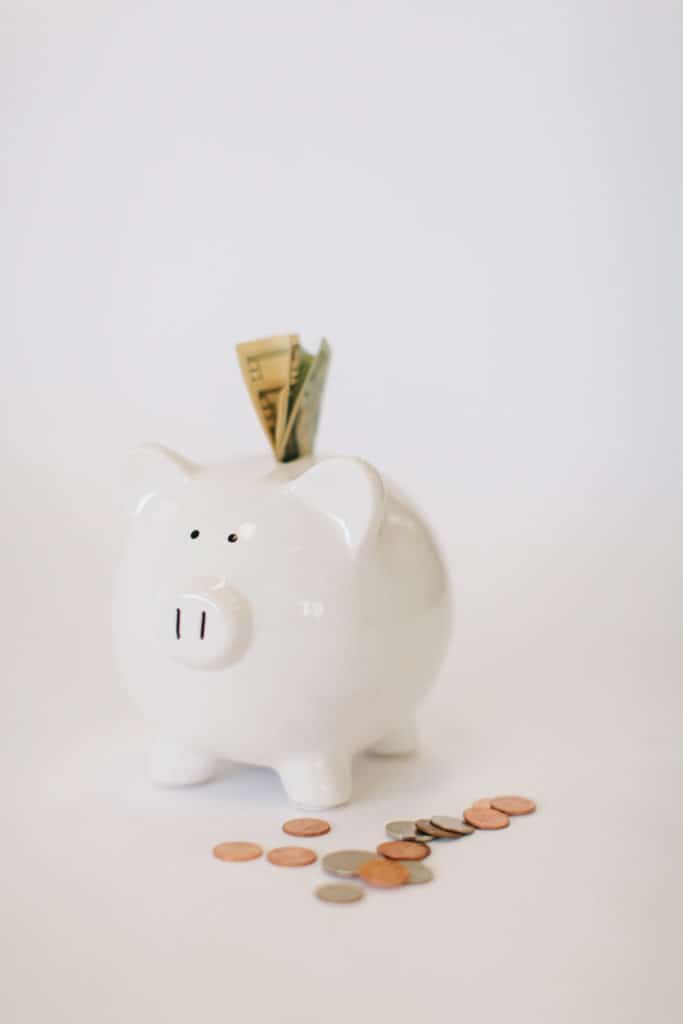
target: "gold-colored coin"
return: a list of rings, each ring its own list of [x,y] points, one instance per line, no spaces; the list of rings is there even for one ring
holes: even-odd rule
[[[305,866],[315,862],[317,859],[317,854],[312,850],[302,847],[281,847],[269,851],[266,858],[273,864],[279,866],[292,867]]]
[[[512,816],[529,814],[536,810],[536,805],[534,801],[528,798],[517,796],[500,796],[491,799],[491,807],[508,815]]]
[[[331,828],[330,824],[322,819],[310,818],[291,819],[283,824],[283,831],[288,834],[299,837],[315,837],[323,835],[330,832]]]
[[[509,819],[507,815],[492,808],[476,807],[470,807],[463,812],[463,816],[466,822],[478,829],[485,830],[495,830],[504,828],[509,825]]]
[[[405,865],[397,862],[384,859],[377,859],[366,862],[360,867],[359,875],[363,881],[376,887],[385,888],[397,887],[406,884],[409,880],[409,872]]]
[[[430,855],[431,851],[426,844],[412,841],[390,841],[379,844],[377,848],[377,853],[382,856],[394,860],[399,860],[416,861],[421,860]]]
[[[262,847],[257,844],[249,842],[224,842],[217,845],[213,848],[213,855],[218,859],[225,862],[241,862],[256,859],[262,856],[263,851]]]

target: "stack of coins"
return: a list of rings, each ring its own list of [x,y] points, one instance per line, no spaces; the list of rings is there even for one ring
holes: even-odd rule
[[[429,843],[445,840],[457,840],[472,835],[477,831],[499,830],[509,826],[511,817],[532,813],[537,808],[533,800],[517,795],[477,799],[463,811],[462,816],[436,815],[426,818],[391,821],[384,827],[390,839],[379,844],[375,851],[359,849],[334,851],[323,856],[322,866],[326,872],[345,881],[321,885],[314,891],[317,898],[325,902],[340,904],[355,903],[364,897],[364,889],[348,880],[357,879],[376,889],[389,889],[433,881],[433,872],[423,863],[432,853]],[[306,847],[286,846],[269,850],[267,860],[272,864],[283,867],[303,867],[316,862],[318,857],[315,851]],[[263,848],[254,842],[222,842],[213,848],[214,857],[224,862],[242,862],[258,859],[263,855]],[[302,838],[318,837],[330,833],[331,825],[322,819],[300,818],[287,821],[282,827],[287,835]]]

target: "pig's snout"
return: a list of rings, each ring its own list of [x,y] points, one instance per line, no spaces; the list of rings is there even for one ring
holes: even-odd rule
[[[163,601],[162,630],[166,648],[173,658],[190,667],[209,669],[223,667],[237,660],[246,649],[250,628],[250,615],[245,599],[222,580],[202,578],[190,581]]]

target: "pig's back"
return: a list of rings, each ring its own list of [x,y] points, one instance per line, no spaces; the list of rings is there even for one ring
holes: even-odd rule
[[[384,599],[397,613],[420,614],[433,606],[450,603],[449,584],[442,556],[431,530],[416,506],[393,482],[383,477],[386,497],[385,515],[379,538],[378,555],[380,570],[385,579],[386,587]]]

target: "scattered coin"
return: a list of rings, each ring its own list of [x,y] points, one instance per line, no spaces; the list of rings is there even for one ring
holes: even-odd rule
[[[322,867],[330,873],[342,877],[354,877],[358,875],[361,865],[377,856],[375,852],[364,850],[343,850],[330,853],[324,856],[322,860]]]
[[[314,837],[323,835],[327,833],[331,830],[330,824],[322,819],[310,818],[291,819],[283,824],[283,831],[288,834],[299,837]]]
[[[217,845],[213,848],[213,855],[218,859],[225,862],[241,862],[256,859],[262,856],[263,852],[262,847],[257,844],[249,842],[224,842]]]
[[[377,848],[377,854],[392,860],[403,860],[416,861],[421,860],[430,855],[431,851],[425,844],[408,841],[392,841],[379,844]]]
[[[376,859],[366,862],[360,867],[359,876],[367,883],[374,886],[384,888],[396,887],[406,884],[409,880],[409,873],[407,867],[397,861],[391,861],[384,859]]]
[[[416,838],[416,827],[413,821],[390,821],[385,827],[387,834],[393,839],[399,841],[407,841]]]
[[[363,898],[364,894],[362,889],[356,885],[338,883],[340,884],[326,884],[318,887],[315,891],[317,898],[326,902],[342,904],[355,902]]]
[[[504,828],[509,825],[509,819],[507,815],[492,808],[477,807],[479,808],[470,807],[463,812],[463,816],[467,822],[478,829],[487,830],[494,830]]]
[[[433,880],[433,873],[427,866],[420,862],[410,861],[399,861],[399,863],[405,866],[409,873],[408,884],[421,884]]]
[[[450,831],[437,827],[430,821],[426,819],[417,819],[416,824],[417,828],[422,832],[426,833],[431,838],[442,838],[455,839],[462,838],[462,834]]]
[[[317,854],[312,850],[302,847],[281,847],[269,851],[266,858],[272,863],[279,866],[294,867],[309,865],[317,860]]]
[[[423,884],[433,880],[433,873],[422,861],[432,853],[428,845],[435,838],[459,839],[475,830],[496,830],[510,826],[510,816],[530,814],[536,810],[536,803],[528,797],[505,795],[475,800],[463,813],[462,818],[446,815],[435,815],[428,819],[390,821],[385,827],[391,841],[380,842],[375,853],[368,850],[341,850],[326,854],[322,859],[322,867],[331,874],[346,879],[359,877],[370,885],[380,888],[393,888],[408,884]],[[252,842],[231,841],[220,843],[213,848],[213,856],[224,862],[242,862],[260,858],[264,851],[260,845]],[[318,859],[316,852],[304,847],[288,846],[270,850],[267,854],[268,861],[278,866],[295,867],[310,865]],[[352,903],[363,899],[363,890],[355,884],[330,883],[317,886],[314,895],[324,903]],[[286,821],[282,826],[284,833],[299,837],[323,836],[332,830],[330,823],[319,818],[297,818]]]
[[[500,796],[491,799],[491,807],[506,814],[514,816],[532,813],[536,810],[536,805],[534,801],[525,797],[513,796]]]
[[[465,835],[470,834],[474,831],[472,827],[464,822],[460,818],[438,815],[431,818],[432,825],[443,830],[460,835]]]

